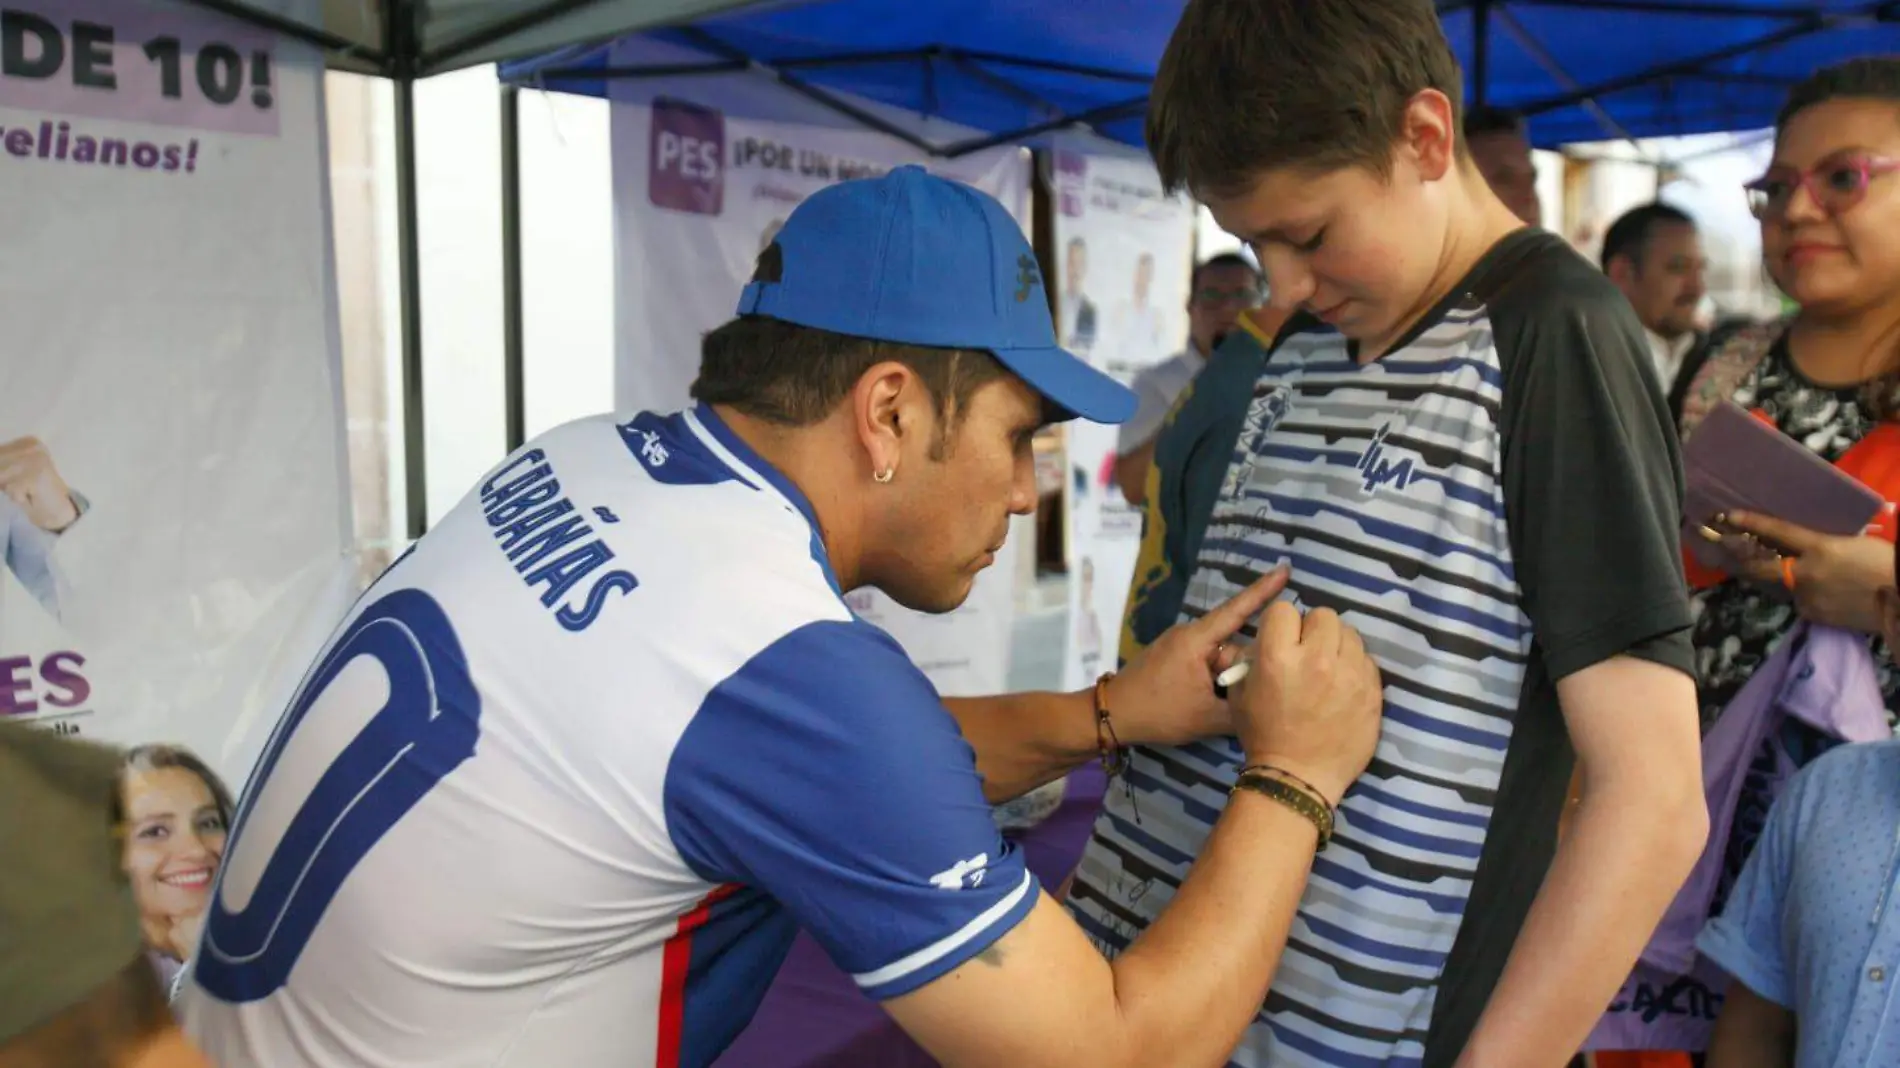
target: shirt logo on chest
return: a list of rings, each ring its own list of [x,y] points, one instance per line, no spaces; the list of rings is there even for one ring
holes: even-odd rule
[[[1369,494],[1386,485],[1401,491],[1418,478],[1411,457],[1401,457],[1395,460],[1386,450],[1385,442],[1393,424],[1389,421],[1382,424],[1358,459],[1355,466],[1361,474],[1362,488]]]

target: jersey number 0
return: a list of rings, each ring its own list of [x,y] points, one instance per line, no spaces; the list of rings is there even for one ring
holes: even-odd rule
[[[203,941],[193,966],[196,980],[210,994],[230,1003],[256,1002],[282,987],[330,902],[361,859],[425,794],[474,753],[479,731],[479,700],[454,628],[440,606],[422,590],[406,589],[387,594],[366,608],[338,639],[303,684],[260,761],[233,832],[230,855],[240,856],[246,847],[272,849],[247,904],[235,913],[224,905],[222,875],[208,910]],[[309,711],[346,666],[362,656],[377,661],[388,677],[388,700],[322,774],[275,844],[245,841],[256,799],[268,791],[275,765]]]

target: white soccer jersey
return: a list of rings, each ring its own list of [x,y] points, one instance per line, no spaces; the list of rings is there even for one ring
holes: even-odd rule
[[[181,1002],[188,1030],[218,1064],[278,1068],[695,1066],[709,1064],[750,1018],[799,926],[806,927],[870,997],[892,998],[940,976],[995,941],[1030,911],[1038,888],[992,821],[969,748],[928,682],[888,636],[844,607],[806,499],[703,407],[687,413],[584,420],[552,431],[509,458],[369,589],[310,672],[246,790],[200,951]]]

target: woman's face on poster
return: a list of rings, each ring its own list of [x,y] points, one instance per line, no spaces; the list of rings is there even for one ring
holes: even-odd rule
[[[141,911],[149,923],[201,912],[205,908],[226,843],[227,827],[212,791],[198,775],[186,768],[164,767],[127,772],[124,782],[124,800],[128,819],[124,862]]]

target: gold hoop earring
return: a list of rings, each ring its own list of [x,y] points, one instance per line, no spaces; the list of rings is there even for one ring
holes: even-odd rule
[[[889,484],[894,478],[894,468],[888,468],[874,473],[873,477],[875,482],[882,484]]]

